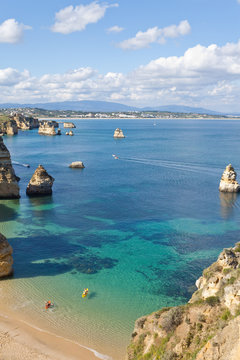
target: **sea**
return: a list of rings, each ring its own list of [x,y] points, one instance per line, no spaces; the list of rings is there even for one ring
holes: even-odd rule
[[[0,230],[8,239],[14,250],[14,278],[1,282],[0,296],[13,310],[29,317],[32,324],[74,341],[97,351],[102,359],[123,360],[133,331],[135,319],[164,307],[182,304],[190,299],[192,292],[196,290],[195,282],[205,268],[215,261],[223,248],[233,246],[240,238],[240,197],[236,194],[219,193],[218,186],[223,171],[230,162],[238,172],[240,168],[240,122],[236,120],[179,120],[125,119],[87,120],[74,120],[76,127],[73,137],[64,135],[66,131],[61,123],[62,136],[41,136],[36,130],[22,131],[16,136],[4,136],[4,142],[10,151],[16,173],[21,179],[19,183],[22,197],[18,200],[0,200]],[[26,196],[26,187],[33,173],[40,163],[55,179],[52,196],[30,198]],[[113,139],[113,133],[118,126],[122,129],[126,137],[122,139]],[[85,169],[70,169],[69,164],[74,161],[83,161]],[[46,311],[44,306],[46,299],[54,302],[54,308]],[[82,298],[83,289],[88,287],[89,293],[86,298]],[[29,164],[30,168],[19,165]]]

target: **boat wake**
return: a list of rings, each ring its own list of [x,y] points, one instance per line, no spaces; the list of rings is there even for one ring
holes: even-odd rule
[[[222,169],[216,167],[210,166],[212,167],[207,167],[200,164],[194,163],[179,162],[175,162],[167,160],[155,159],[140,158],[132,157],[118,157],[119,160],[124,161],[132,162],[140,164],[148,165],[167,168],[175,170],[193,172],[200,173],[204,171],[211,175],[219,175],[222,173]]]

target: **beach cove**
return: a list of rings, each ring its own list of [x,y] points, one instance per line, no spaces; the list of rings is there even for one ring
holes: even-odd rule
[[[51,137],[39,136],[36,130],[21,132],[16,137],[3,137],[14,161],[31,164],[29,169],[15,165],[16,174],[20,176],[21,200],[1,200],[0,230],[8,239],[14,249],[14,278],[1,282],[0,298],[10,313],[39,328],[81,344],[115,360],[123,359],[136,318],[165,306],[178,305],[187,301],[192,293],[195,281],[205,267],[215,260],[220,250],[239,241],[240,218],[239,213],[239,198],[234,194],[219,194],[218,185],[223,170],[230,161],[239,170],[238,136],[240,128],[239,121],[223,120],[158,120],[155,127],[151,120],[75,120],[74,137]],[[25,194],[26,186],[38,164],[42,164],[55,179],[52,197],[28,199]],[[83,170],[68,169],[68,164],[76,160],[82,160],[87,167]],[[114,140],[113,132],[117,126],[122,128],[127,138]],[[52,311],[46,312],[44,308],[44,300],[52,299],[56,305]],[[81,293],[84,287],[90,288],[88,299],[81,299]],[[113,159],[112,154],[118,154],[119,160]]]

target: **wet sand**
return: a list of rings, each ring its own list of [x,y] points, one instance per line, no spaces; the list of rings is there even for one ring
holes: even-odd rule
[[[34,360],[32,359],[40,360],[74,360],[78,359],[85,360],[95,360],[100,358],[105,359],[105,357],[91,351],[72,341],[31,325],[19,316],[19,314],[14,313],[5,308],[1,304],[0,309],[0,360]]]

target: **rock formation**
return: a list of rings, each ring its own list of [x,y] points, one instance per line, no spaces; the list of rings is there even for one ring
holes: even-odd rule
[[[27,195],[32,196],[38,196],[51,195],[52,193],[52,189],[53,183],[55,179],[49,175],[45,169],[42,165],[39,165],[37,169],[35,171],[27,187],[26,191]]]
[[[0,137],[0,197],[1,199],[5,199],[20,198],[19,191],[18,181],[20,180],[15,174],[15,172],[12,166],[10,154],[8,150],[3,141],[2,137]]]
[[[45,122],[41,122],[39,128],[38,133],[42,135],[46,135],[55,136],[56,134],[55,127],[51,122],[43,121]]]
[[[75,124],[71,122],[65,122],[63,126],[65,127],[63,128],[76,128]]]
[[[125,138],[125,137],[122,130],[119,128],[117,128],[114,133],[114,138]]]
[[[198,290],[193,294],[188,304],[170,308],[164,308],[147,316],[141,318],[136,321],[131,343],[128,348],[127,359],[130,360],[156,359],[183,360],[187,359],[204,360],[236,360],[240,358],[240,242],[234,248],[226,249],[219,255],[218,260],[208,268],[204,270],[203,275],[197,280],[196,285]]]
[[[61,135],[61,130],[59,128],[56,133],[56,135]]]
[[[11,246],[9,244],[6,238],[0,232],[0,278],[2,278],[11,275],[13,272],[12,266],[13,262],[12,254],[13,250]]]
[[[237,174],[231,164],[229,164],[223,173],[220,181],[219,190],[223,192],[239,192],[240,190],[240,186],[236,180]]]
[[[3,135],[14,135],[18,134],[18,130],[16,121],[11,119],[10,117],[6,116],[0,116],[0,133]]]
[[[40,127],[39,126],[39,122],[38,119],[31,117],[25,117],[24,115],[16,113],[12,117],[12,119],[16,121],[18,129],[25,130],[29,130]]]
[[[85,168],[85,167],[82,161],[75,161],[77,162],[73,162],[68,166],[71,168],[78,168],[82,169]]]

